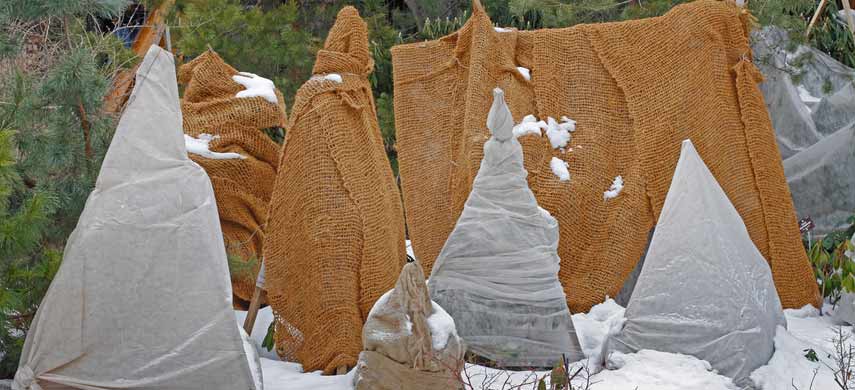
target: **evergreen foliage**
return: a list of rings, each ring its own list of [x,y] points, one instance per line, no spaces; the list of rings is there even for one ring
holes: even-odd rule
[[[112,32],[100,30],[101,20],[120,16],[131,0],[0,0],[0,330],[0,378],[10,378],[16,369],[24,334],[61,260],[62,250],[92,188],[116,123],[114,115],[102,111],[102,103],[117,72],[128,69],[138,60]],[[284,95],[289,108],[297,90],[311,75],[314,59],[340,7],[354,5],[368,24],[375,69],[370,78],[382,133],[395,173],[397,169],[393,107],[393,86],[390,48],[395,44],[434,39],[453,33],[465,23],[471,13],[470,0],[177,0],[168,19],[179,62],[191,59],[211,47],[236,68],[272,79]],[[570,26],[575,24],[627,20],[661,15],[686,0],[481,0],[496,26],[532,29]],[[819,2],[812,0],[749,0],[749,8],[762,25],[775,24],[791,32],[794,42],[811,44],[849,66],[855,66],[855,44],[845,25],[836,21],[840,2],[831,0],[808,40],[803,33]],[[282,129],[267,129],[272,139],[282,141]],[[245,272],[248,267],[231,260],[232,272]],[[142,4],[154,8],[165,0],[144,0]]]
[[[16,370],[24,337],[37,308],[61,262],[62,250],[92,188],[115,125],[114,118],[100,109],[115,72],[133,65],[133,55],[112,35],[97,30],[99,18],[116,16],[128,5],[126,0],[12,0],[0,4],[0,141],[0,330],[0,378],[11,377]]]

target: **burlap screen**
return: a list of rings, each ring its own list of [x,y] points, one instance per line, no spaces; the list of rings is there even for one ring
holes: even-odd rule
[[[502,88],[517,122],[526,114],[573,118],[579,123],[566,153],[551,148],[546,137],[522,136],[529,183],[540,204],[559,220],[561,233],[559,252],[562,262],[560,276],[572,311],[585,311],[608,295],[614,297],[646,247],[648,234],[661,210],[684,139],[690,138],[743,218],[753,240],[770,264],[778,291],[785,308],[819,303],[817,287],[801,242],[773,131],[757,85],[762,79],[752,62],[747,37],[751,16],[732,2],[704,0],[676,7],[665,16],[643,20],[524,32],[497,32],[476,0],[472,17],[458,33],[433,41],[393,47],[396,123],[401,177],[409,232],[416,256],[429,271],[461,211],[480,163],[488,133],[485,123],[493,87]],[[549,167],[552,156],[570,163],[571,181],[560,182]],[[626,186],[617,198],[604,200],[603,193],[620,174]],[[531,69],[531,82],[522,77],[516,66]]]
[[[185,85],[185,92],[181,103],[184,132],[197,138],[202,132],[219,137],[211,141],[210,150],[217,152],[232,152],[242,154],[246,159],[215,160],[191,154],[191,158],[205,169],[211,180],[215,194],[226,247],[229,254],[255,263],[252,269],[233,275],[232,283],[236,306],[243,306],[251,299],[255,284],[255,277],[261,264],[262,246],[264,239],[263,227],[266,221],[268,204],[277,170],[279,147],[262,130],[267,128],[285,125],[285,106],[281,93],[277,90],[278,105],[270,103],[262,97],[236,98],[235,93],[244,90],[243,86],[232,80],[237,71],[226,63],[214,52],[210,50],[179,68],[179,82]]]
[[[322,369],[329,374],[342,365],[353,367],[362,348],[361,333],[362,325],[376,300],[393,287],[406,260],[403,211],[400,197],[383,145],[368,77],[374,66],[368,50],[367,27],[354,8],[346,7],[340,11],[322,50],[318,53],[313,72],[316,76],[305,83],[298,92],[291,115],[271,203],[265,248],[266,286],[269,300],[278,318],[276,333],[277,352],[284,357],[297,359],[306,371]],[[343,82],[323,78],[332,73],[340,75]]]

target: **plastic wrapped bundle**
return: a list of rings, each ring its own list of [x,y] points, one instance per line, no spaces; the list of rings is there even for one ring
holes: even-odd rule
[[[95,186],[64,251],[63,262],[36,314],[27,337],[12,389],[129,389],[260,389],[260,377],[253,375],[231,305],[231,286],[212,187],[205,172],[187,157],[182,137],[177,85],[172,54],[152,45],[137,71],[135,86],[106,155]]]
[[[419,390],[452,389],[458,382],[459,369],[465,351],[456,331],[453,319],[436,303],[430,300],[422,268],[418,263],[414,262],[404,266],[395,288],[382,296],[372,309],[363,329],[364,350],[360,355],[355,382],[356,390]]]
[[[610,340],[608,349],[623,352],[632,352],[647,349],[691,355],[708,362],[723,375],[732,377],[739,386],[750,384],[748,377],[755,368],[767,363],[775,349],[773,340],[777,326],[786,326],[780,301],[772,279],[770,268],[751,240],[741,218],[690,142],[686,140],[682,145],[682,151],[644,265],[625,314],[627,320],[620,334]]]
[[[506,366],[553,366],[564,354],[572,362],[582,357],[563,289],[558,279],[559,259],[557,252],[559,233],[557,221],[539,206],[527,184],[521,145],[512,135],[513,120],[500,89],[493,91],[493,103],[486,122],[493,135],[484,145],[484,158],[461,216],[435,263],[429,282],[431,297],[451,314],[469,350]]]
[[[319,370],[332,373],[342,366],[354,367],[362,347],[361,330],[370,310],[381,295],[392,288],[406,260],[404,224],[402,205],[381,136],[369,80],[373,65],[369,50],[367,26],[354,7],[345,7],[339,13],[313,68],[314,76],[298,90],[291,115],[271,203],[264,256],[268,299],[278,318],[276,333],[277,352],[284,357],[298,360],[306,371]]]
[[[256,275],[260,266],[265,234],[263,230],[277,169],[280,147],[262,131],[267,128],[285,126],[285,114],[284,99],[270,81],[251,74],[241,73],[227,64],[213,51],[209,50],[179,69],[179,79],[185,86],[185,93],[181,104],[184,130],[189,142],[207,144],[207,149],[200,153],[191,149],[190,158],[203,167],[210,177],[214,189],[227,251],[232,258],[249,264],[246,269],[232,274],[233,288],[238,306],[245,306],[252,297]]]

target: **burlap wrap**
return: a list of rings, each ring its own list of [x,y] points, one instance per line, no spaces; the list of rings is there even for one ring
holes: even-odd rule
[[[415,262],[405,265],[393,290],[389,291],[379,300],[371,311],[362,332],[364,349],[360,354],[353,386],[357,390],[434,390],[459,388],[459,372],[465,350],[463,342],[456,333],[453,320],[439,305],[431,301],[421,265]]]
[[[261,97],[239,98],[234,96],[245,88],[231,78],[239,72],[227,64],[214,51],[210,50],[179,68],[179,82],[185,85],[185,92],[181,103],[184,133],[196,137],[203,133],[218,136],[208,145],[213,152],[232,152],[242,154],[246,159],[215,160],[190,153],[191,158],[205,169],[211,180],[215,192],[226,248],[230,254],[246,261],[256,261],[251,271],[233,275],[232,284],[235,296],[245,302],[235,301],[237,307],[251,300],[255,284],[255,276],[260,268],[264,237],[263,229],[277,168],[279,148],[262,130],[267,128],[286,125],[284,100],[280,92],[276,91],[279,104],[273,104]]]
[[[521,136],[529,184],[541,206],[558,219],[561,227],[559,255],[562,260],[560,275],[572,312],[585,311],[608,295],[615,296],[645,248],[649,232],[661,210],[684,138],[692,140],[745,222],[754,243],[770,263],[779,295],[786,308],[820,303],[816,284],[801,242],[775,139],[757,83],[762,79],[752,62],[747,37],[751,15],[731,2],[704,0],[676,7],[664,16],[642,20],[533,31],[497,32],[476,0],[472,17],[458,32],[435,41],[395,46],[392,50],[395,88],[395,113],[400,167],[408,227],[415,254],[429,272],[463,207],[483,155],[482,147],[489,134],[484,124],[491,103],[490,92],[495,87],[503,88],[516,121],[528,114],[576,119],[579,125],[565,154],[550,147],[547,137]],[[560,182],[549,167],[552,156],[569,162],[570,182]],[[618,197],[605,201],[603,195],[617,175],[623,176],[625,186]],[[531,69],[531,82],[522,77],[516,66]]]
[[[340,11],[314,66],[315,77],[306,82],[298,91],[290,120],[271,203],[265,248],[266,286],[269,301],[278,317],[276,335],[277,351],[284,357],[297,359],[306,371],[323,369],[328,374],[343,364],[353,367],[362,348],[361,329],[371,307],[382,294],[392,288],[406,259],[403,212],[400,197],[382,141],[368,77],[374,66],[368,51],[367,27],[354,8],[346,7]],[[341,76],[342,82],[324,79],[322,75],[335,72]]]

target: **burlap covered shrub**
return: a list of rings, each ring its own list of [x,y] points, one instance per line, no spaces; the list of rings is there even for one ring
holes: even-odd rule
[[[395,90],[395,115],[401,179],[409,231],[416,256],[429,272],[463,208],[480,163],[488,133],[484,125],[494,87],[503,89],[516,122],[529,113],[541,118],[566,116],[578,122],[567,148],[554,150],[546,136],[526,135],[521,138],[529,184],[539,203],[560,222],[560,275],[572,312],[585,311],[608,296],[615,296],[645,249],[649,232],[659,216],[678,158],[682,139],[691,139],[745,222],[752,239],[770,265],[778,291],[785,308],[820,303],[817,288],[800,237],[775,138],[757,83],[762,79],[753,62],[748,40],[750,15],[732,2],[704,0],[678,6],[662,17],[618,23],[595,24],[535,31],[496,30],[476,0],[472,18],[456,33],[437,40],[397,46],[392,49]],[[570,179],[562,182],[549,167],[553,157],[569,164]],[[605,199],[604,195],[619,174],[625,183],[617,198]],[[529,69],[530,80],[517,67]]]
[[[252,266],[232,274],[233,293],[242,301],[250,301],[254,288],[256,275],[260,266],[264,239],[264,226],[278,163],[279,146],[264,133],[264,129],[274,127],[284,127],[286,121],[284,100],[279,90],[275,91],[278,104],[274,104],[261,97],[237,98],[236,94],[246,88],[231,78],[239,72],[225,63],[214,51],[210,50],[179,68],[179,82],[184,84],[185,92],[181,103],[184,133],[197,138],[202,134],[209,134],[216,137],[210,142],[210,150],[216,152],[231,152],[243,155],[243,159],[212,159],[190,153],[190,157],[206,170],[214,187],[226,248],[232,258],[252,262]],[[246,303],[235,300],[236,306]]]
[[[329,374],[341,365],[353,367],[362,348],[361,331],[363,323],[376,300],[394,286],[398,274],[406,259],[403,212],[399,193],[383,145],[368,77],[374,66],[369,54],[367,26],[352,6],[340,11],[314,66],[314,76],[299,89],[291,115],[271,203],[265,248],[266,284],[268,299],[277,315],[276,344],[280,355],[302,362],[304,370],[323,370]]]

